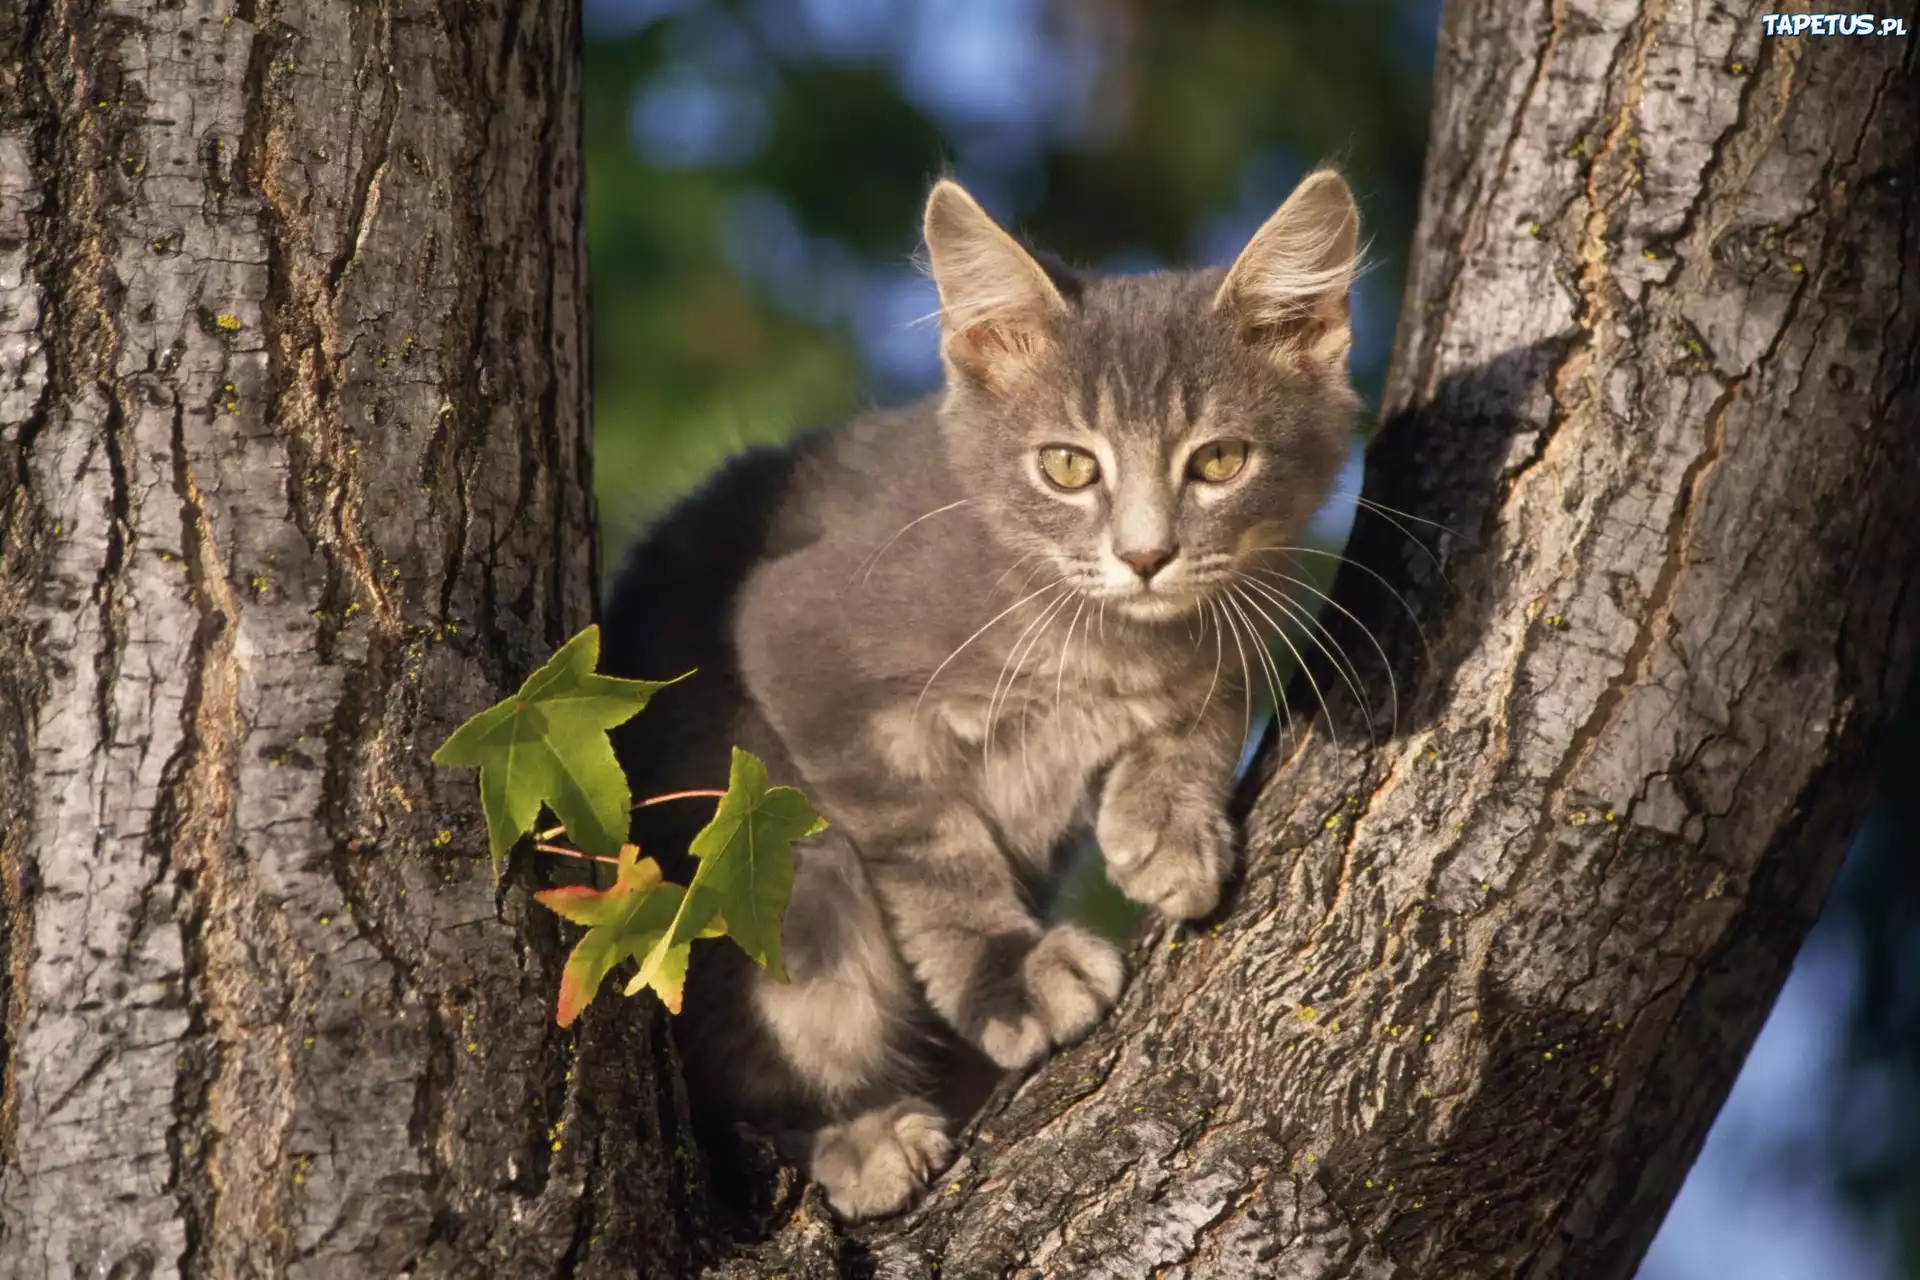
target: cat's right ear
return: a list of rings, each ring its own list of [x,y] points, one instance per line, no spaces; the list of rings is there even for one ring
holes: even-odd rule
[[[1359,260],[1359,214],[1350,187],[1336,171],[1325,169],[1310,174],[1258,231],[1228,271],[1216,297],[1216,309],[1233,315],[1246,342],[1282,364],[1305,363],[1344,375],[1351,341],[1349,294]]]
[[[1044,346],[1050,322],[1068,309],[1060,293],[1041,265],[992,219],[958,183],[945,178],[934,186],[926,206],[924,232],[933,277],[939,296],[943,356],[951,368],[991,383],[1030,360]]]

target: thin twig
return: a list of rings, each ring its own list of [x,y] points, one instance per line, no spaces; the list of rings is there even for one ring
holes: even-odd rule
[[[591,854],[565,846],[541,842],[536,842],[535,849],[553,854],[618,866],[619,859]]]
[[[726,792],[722,790],[704,789],[694,789],[654,796],[636,802],[632,807],[636,809],[674,800],[704,797],[718,799],[724,798]]]
[[[636,802],[630,807],[636,810],[640,808],[679,799],[707,797],[717,799],[724,798],[726,792],[721,790],[705,789],[692,789],[650,797]],[[536,840],[550,840],[567,832],[564,825],[557,826],[535,833]]]

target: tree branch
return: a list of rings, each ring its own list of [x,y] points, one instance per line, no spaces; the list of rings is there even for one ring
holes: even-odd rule
[[[1336,598],[1376,635],[1408,700],[1397,734],[1337,707],[1341,747],[1297,714],[1303,737],[1269,753],[1247,823],[1248,868],[1223,918],[1199,930],[1152,929],[1136,946],[1133,982],[1110,1022],[987,1110],[961,1160],[919,1210],[859,1237],[883,1275],[1629,1276],[1651,1238],[1759,1027],[1866,803],[1880,732],[1912,666],[1919,545],[1898,506],[1920,481],[1914,386],[1914,72],[1895,48],[1759,40],[1759,17],[1615,3],[1565,28],[1470,0],[1449,7],[1425,204],[1384,429],[1369,451],[1368,499],[1475,538],[1439,537],[1435,563],[1396,522],[1364,510],[1348,554],[1407,596],[1405,608],[1367,573],[1342,575]],[[1357,632],[1345,647],[1373,689],[1387,681]]]

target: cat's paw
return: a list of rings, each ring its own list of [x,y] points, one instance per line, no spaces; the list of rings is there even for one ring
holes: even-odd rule
[[[975,1041],[984,1053],[1003,1069],[1018,1069],[1034,1063],[1053,1046],[1068,1044],[1087,1034],[1113,1004],[1125,982],[1125,963],[1113,943],[1074,925],[1057,925],[1047,930],[1022,959],[1017,981],[1006,985],[995,1007],[983,1011]]]
[[[809,1173],[822,1187],[833,1210],[850,1219],[890,1214],[903,1208],[951,1158],[952,1143],[945,1130],[945,1119],[928,1103],[910,1099],[822,1129],[813,1136]]]
[[[1233,865],[1235,839],[1232,824],[1211,798],[1174,794],[1146,779],[1136,786],[1108,793],[1096,822],[1096,835],[1113,882],[1128,898],[1178,920],[1207,916],[1218,904],[1222,887]]]

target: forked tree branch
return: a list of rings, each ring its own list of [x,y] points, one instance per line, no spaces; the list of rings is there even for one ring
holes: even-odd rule
[[[1424,202],[1382,431],[1370,449],[1367,498],[1336,597],[1377,636],[1403,695],[1396,726],[1336,700],[1338,742],[1308,713],[1266,759],[1247,821],[1247,873],[1220,920],[1198,930],[1152,929],[1136,947],[1134,981],[1108,1024],[985,1111],[962,1158],[921,1208],[849,1245],[889,1276],[1629,1277],[1651,1239],[1768,1009],[1867,802],[1881,733],[1910,672],[1919,618],[1920,540],[1909,510],[1920,479],[1916,80],[1911,42],[1763,39],[1758,7],[1612,1],[1574,11],[1458,0],[1447,8]],[[1342,638],[1370,692],[1389,688],[1372,645],[1351,629]]]

